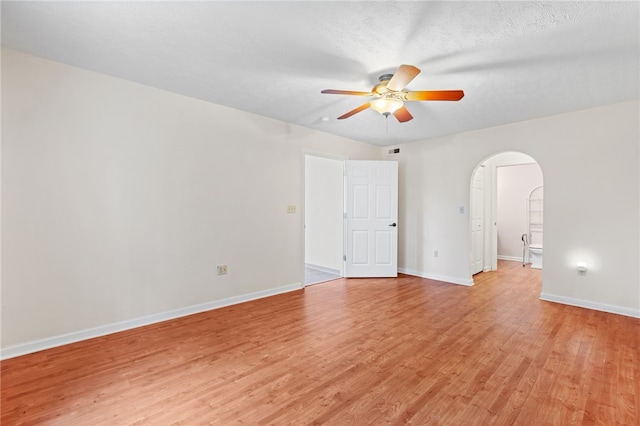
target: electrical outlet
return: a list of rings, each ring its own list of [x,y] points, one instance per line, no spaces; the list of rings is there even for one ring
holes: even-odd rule
[[[434,253],[434,257],[438,257],[439,255],[439,254],[438,250],[435,250]]]
[[[228,266],[226,265],[221,265],[217,266],[217,274],[220,275],[226,275],[228,272]]]

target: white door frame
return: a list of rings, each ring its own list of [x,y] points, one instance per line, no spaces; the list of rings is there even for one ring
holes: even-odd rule
[[[340,156],[312,151],[303,151],[303,191],[302,214],[302,224],[303,228],[302,237],[302,244],[303,254],[302,259],[303,263],[302,268],[302,277],[301,282],[303,287],[305,287],[305,278],[306,248],[306,225],[307,215],[306,206],[307,198],[306,189],[307,181],[306,158],[308,156],[322,158],[339,162],[343,171],[344,169],[344,163],[348,158]],[[342,184],[335,190],[340,191],[340,197],[344,200],[344,185]],[[340,262],[340,276],[344,278],[344,262]],[[344,230],[342,224],[340,226],[340,231],[342,234],[342,241],[344,241]],[[342,257],[345,248],[341,247],[338,256]],[[341,207],[341,212],[344,211],[344,201]]]
[[[472,237],[471,242],[471,275],[481,272],[485,269],[485,231],[486,227],[485,220],[485,188],[484,165],[480,165],[473,174],[471,182],[471,206],[470,210],[471,228],[471,233]],[[482,239],[478,245],[478,238]]]
[[[539,165],[535,159],[527,154],[515,151],[509,151],[496,153],[487,157],[476,166],[476,169],[482,165],[486,165],[484,172],[485,176],[485,183],[484,187],[485,195],[484,201],[485,205],[485,218],[484,222],[485,226],[484,263],[484,271],[497,270],[497,193],[497,167],[508,166],[523,164],[530,164],[534,163]],[[471,225],[470,221],[469,241],[472,245]],[[475,176],[475,170],[471,177],[470,190]],[[470,192],[470,203],[473,203],[473,197]],[[491,233],[490,238],[487,238],[487,233],[489,229]],[[469,271],[471,271],[471,257],[469,263]]]

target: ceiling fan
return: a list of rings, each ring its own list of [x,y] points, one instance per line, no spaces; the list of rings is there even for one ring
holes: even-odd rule
[[[337,94],[361,96],[372,96],[376,98],[338,117],[339,120],[347,118],[366,109],[371,108],[387,117],[392,113],[399,122],[406,122],[413,118],[404,105],[404,101],[458,101],[464,96],[464,92],[460,90],[414,91],[405,90],[406,86],[420,73],[420,69],[411,65],[401,65],[394,74],[385,74],[379,77],[379,83],[369,92],[328,89],[322,90],[322,94]]]

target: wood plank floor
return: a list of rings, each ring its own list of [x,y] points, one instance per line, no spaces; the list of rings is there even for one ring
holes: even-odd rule
[[[640,320],[626,317],[540,301],[540,271],[522,267],[519,263],[500,261],[499,271],[479,274],[472,288],[407,276],[391,279],[340,279],[293,292],[2,361],[1,425],[37,424],[62,425],[338,424],[369,425],[393,424],[504,425],[640,424]]]

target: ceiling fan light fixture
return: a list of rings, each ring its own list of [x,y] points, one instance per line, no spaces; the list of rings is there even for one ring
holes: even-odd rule
[[[403,107],[403,101],[399,99],[393,98],[380,98],[369,102],[371,107],[371,108],[376,111],[383,115],[392,113],[399,109]]]

